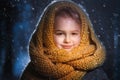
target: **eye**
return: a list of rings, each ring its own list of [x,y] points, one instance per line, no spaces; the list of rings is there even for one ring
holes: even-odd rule
[[[56,31],[58,32],[55,32],[55,35],[59,36],[64,35],[64,33],[60,31]]]
[[[63,35],[63,33],[56,33],[56,35]]]
[[[79,35],[79,33],[72,33],[72,35]]]

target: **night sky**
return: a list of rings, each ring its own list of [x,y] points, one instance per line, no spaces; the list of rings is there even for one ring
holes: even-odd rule
[[[34,31],[37,27],[36,27],[39,21],[41,15],[47,5],[53,1],[54,0],[0,0],[0,80],[18,80],[20,77],[25,68],[30,61],[29,53],[28,49],[29,43],[30,38]],[[98,37],[104,45],[106,49],[107,57],[106,61],[105,62],[102,67],[105,72],[110,80],[120,80],[120,57],[120,31],[120,8],[119,3],[120,5],[120,0],[72,0],[75,2],[79,5],[82,5],[84,9],[88,14],[95,30],[95,32]]]

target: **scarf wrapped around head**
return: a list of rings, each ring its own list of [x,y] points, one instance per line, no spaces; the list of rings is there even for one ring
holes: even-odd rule
[[[27,76],[27,78],[31,71],[31,73],[35,73],[33,74],[38,77],[38,79],[36,78],[31,77],[32,79],[29,78],[29,80],[46,80],[50,79],[54,80],[75,80],[82,79],[82,78],[87,72],[88,71],[98,67],[102,65],[105,59],[105,52],[104,48],[100,42],[97,38],[95,34],[90,21],[86,14],[82,9],[82,8],[73,2],[71,1],[57,1],[59,2],[54,2],[53,4],[48,6],[41,19],[37,29],[32,38],[30,42],[29,52],[30,52],[31,61],[28,66],[26,70],[23,75],[23,78]],[[59,49],[55,46],[53,38],[53,30],[55,14],[56,9],[62,8],[63,7],[69,7],[73,9],[78,11],[82,23],[81,38],[80,45],[72,50],[72,51],[68,53],[68,52],[62,49]]]

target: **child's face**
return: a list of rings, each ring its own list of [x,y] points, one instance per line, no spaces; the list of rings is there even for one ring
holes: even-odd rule
[[[73,50],[73,48],[78,46],[80,42],[80,25],[71,18],[68,18],[58,17],[55,19],[54,34],[54,41],[57,47],[61,49],[65,49],[67,51],[71,51],[72,48]]]

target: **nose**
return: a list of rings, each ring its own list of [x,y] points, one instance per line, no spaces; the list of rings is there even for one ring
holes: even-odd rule
[[[66,35],[64,41],[66,43],[70,43],[71,42],[70,37],[69,35]]]

